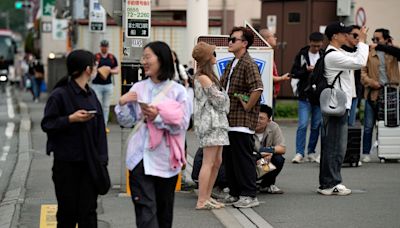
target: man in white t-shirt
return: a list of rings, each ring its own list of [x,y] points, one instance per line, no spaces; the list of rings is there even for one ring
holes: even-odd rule
[[[298,126],[296,134],[296,153],[292,161],[294,163],[302,163],[305,156],[305,150],[307,130],[309,123],[310,115],[311,119],[310,133],[308,145],[308,155],[307,160],[311,162],[316,162],[315,149],[318,141],[321,122],[321,112],[318,104],[313,104],[309,99],[306,93],[306,89],[310,86],[309,79],[310,72],[312,72],[317,61],[323,53],[322,47],[323,45],[324,35],[319,32],[312,32],[309,37],[309,45],[301,49],[295,58],[291,71],[293,79],[298,79],[297,88],[298,98]]]
[[[357,45],[357,51],[353,53],[349,53],[340,48],[347,43],[349,34],[352,30],[351,26],[346,28],[342,22],[336,22],[327,26],[325,33],[330,42],[326,50],[334,49],[334,51],[325,56],[325,73],[324,75],[327,79],[328,84],[332,84],[336,76],[341,72],[340,79],[335,81],[334,88],[343,90],[346,94],[347,101],[346,104],[346,112],[341,116],[331,116],[323,115],[322,129],[321,134],[321,158],[320,162],[319,187],[316,191],[323,195],[350,195],[352,191],[342,184],[341,169],[346,151],[348,131],[348,111],[351,107],[352,99],[352,85],[350,77],[355,75],[351,75],[350,71],[359,69],[366,65],[368,57],[369,47],[365,44],[366,40],[366,27],[361,28],[359,36],[359,42]]]

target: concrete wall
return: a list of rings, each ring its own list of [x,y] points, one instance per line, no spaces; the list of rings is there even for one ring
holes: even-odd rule
[[[244,25],[244,20],[251,22],[252,19],[259,19],[261,15],[261,0],[226,0],[227,10],[234,10],[234,20],[233,24],[236,26],[240,26]],[[156,7],[154,2],[151,10],[186,10],[188,0],[159,0],[159,5]],[[209,0],[208,5],[209,3],[209,10],[222,10],[223,4],[223,0]]]
[[[399,23],[400,17],[399,11],[400,7],[400,1],[396,0],[383,0],[379,1],[363,0],[354,0],[354,14],[356,14],[357,9],[361,7],[365,9],[366,15],[366,25],[369,29],[368,36],[368,40],[371,44],[371,39],[374,31],[378,28],[384,28],[389,29],[393,38],[394,38],[393,42],[396,46],[400,46],[400,27]]]

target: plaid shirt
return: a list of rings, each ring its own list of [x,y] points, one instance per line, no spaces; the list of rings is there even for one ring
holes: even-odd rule
[[[260,73],[256,64],[251,57],[247,51],[239,60],[233,70],[232,74],[229,76],[232,66],[233,60],[228,64],[221,79],[221,85],[225,88],[227,87],[230,76],[229,88],[228,93],[230,100],[230,111],[228,115],[228,119],[230,127],[247,127],[251,130],[255,130],[258,120],[258,116],[260,108],[260,104],[258,103],[248,112],[245,111],[240,101],[237,97],[234,97],[234,93],[249,95],[252,92],[258,89],[263,90],[263,85]]]

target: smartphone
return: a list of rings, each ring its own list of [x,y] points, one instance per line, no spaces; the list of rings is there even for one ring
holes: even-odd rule
[[[97,112],[97,110],[88,110],[87,112],[90,114],[96,114]]]
[[[138,102],[141,108],[146,108],[150,105],[148,103],[140,102]]]

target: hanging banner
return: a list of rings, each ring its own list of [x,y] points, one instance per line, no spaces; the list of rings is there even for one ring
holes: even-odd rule
[[[89,30],[92,32],[104,32],[106,31],[107,19],[107,15],[105,10],[100,4],[98,0],[90,0],[89,23]]]
[[[125,33],[127,38],[150,38],[151,16],[151,0],[126,0],[125,15],[126,20],[125,25],[126,25],[126,29]]]

